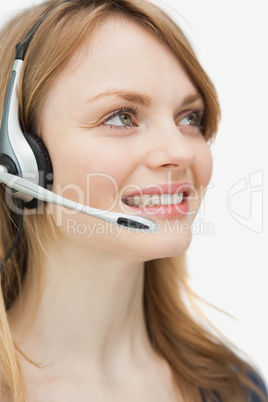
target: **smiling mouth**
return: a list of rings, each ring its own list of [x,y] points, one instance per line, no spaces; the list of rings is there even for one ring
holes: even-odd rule
[[[182,203],[188,194],[189,193],[183,192],[179,192],[181,193],[167,194],[154,194],[150,195],[150,194],[135,195],[131,197],[127,197],[122,199],[123,202],[127,205],[136,208],[146,208],[162,206],[171,205],[177,205]]]

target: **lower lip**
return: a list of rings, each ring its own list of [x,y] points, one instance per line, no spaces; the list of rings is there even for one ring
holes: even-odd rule
[[[130,206],[124,203],[124,205],[131,209],[131,212],[136,213],[140,213],[151,217],[170,218],[179,218],[184,216],[188,214],[189,212],[189,203],[187,198],[185,198],[180,204],[170,205],[166,205],[150,207],[139,208]]]

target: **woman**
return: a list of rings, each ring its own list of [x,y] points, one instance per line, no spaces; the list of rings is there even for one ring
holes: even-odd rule
[[[2,111],[17,42],[17,55],[26,46],[19,91],[20,123],[24,131],[41,138],[47,148],[53,168],[53,192],[72,200],[95,208],[153,219],[158,225],[158,232],[133,231],[106,223],[89,216],[47,203],[25,211],[22,233],[10,258],[6,258],[16,233],[14,222],[18,221],[13,199],[1,185],[1,258],[2,263],[1,324],[1,359],[2,399],[8,401],[175,401],[267,401],[261,382],[250,367],[195,319],[185,299],[190,296],[183,256],[191,241],[191,226],[211,175],[212,163],[208,142],[216,134],[220,112],[214,87],[198,62],[187,40],[181,31],[160,9],[146,1],[122,0],[71,0],[66,2],[48,1],[19,15],[4,28],[1,35],[1,107]]]

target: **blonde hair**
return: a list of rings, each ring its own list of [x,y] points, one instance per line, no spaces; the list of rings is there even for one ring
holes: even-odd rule
[[[38,120],[47,91],[71,55],[93,29],[112,14],[122,15],[132,19],[150,31],[177,55],[192,81],[204,99],[206,112],[205,116],[203,134],[206,140],[213,139],[217,131],[220,112],[216,92],[212,83],[198,61],[187,39],[179,27],[158,7],[144,0],[74,0],[57,6],[41,24],[34,37],[27,52],[19,96],[20,116],[24,130],[40,136]],[[184,294],[191,294],[187,284],[187,274],[183,257],[152,261],[145,264],[144,307],[148,331],[153,347],[169,364],[185,401],[194,402],[202,402],[202,395],[212,401],[216,395],[224,402],[235,402],[244,401],[246,389],[252,389],[261,394],[248,377],[249,366],[217,338],[195,321],[184,302]],[[8,324],[7,314],[8,310],[19,296],[21,287],[28,272],[38,265],[34,263],[42,251],[42,243],[39,237],[40,225],[48,231],[54,228],[47,213],[26,216],[22,233],[18,245],[8,262],[1,276],[2,287],[0,293],[0,355],[2,395],[15,402],[26,402],[26,392],[17,353],[19,349],[12,340]],[[18,15],[2,30],[0,44],[0,110],[2,114],[4,98],[15,54],[15,46],[38,19],[42,15],[61,3],[57,0],[49,0]],[[1,221],[0,226],[0,259],[2,262],[14,237],[14,222],[18,218],[7,206],[4,189],[0,188]],[[41,274],[36,270],[35,275],[38,281]]]

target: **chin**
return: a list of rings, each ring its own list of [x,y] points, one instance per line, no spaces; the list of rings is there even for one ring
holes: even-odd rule
[[[190,235],[178,236],[177,237],[176,241],[171,241],[173,240],[163,242],[160,248],[160,245],[158,254],[162,254],[155,258],[162,258],[175,257],[184,253],[189,247],[191,243],[192,237],[191,233]]]
[[[179,255],[184,253],[189,247],[191,243],[192,238],[192,234],[190,230],[186,233],[179,233],[175,229],[173,233],[161,229],[159,232],[142,239],[141,243],[138,247],[137,242],[136,244],[139,251],[145,257],[143,261],[173,257],[179,256]]]

